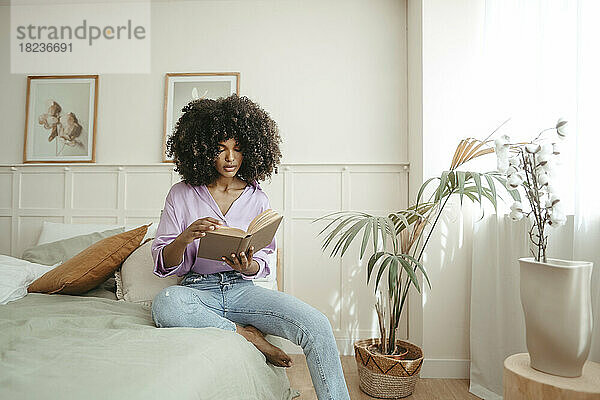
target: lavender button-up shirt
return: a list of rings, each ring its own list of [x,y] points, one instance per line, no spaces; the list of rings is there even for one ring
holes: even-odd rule
[[[265,210],[270,208],[269,200],[258,184],[252,185],[247,185],[243,192],[233,203],[224,216],[206,186],[193,186],[182,181],[172,186],[166,198],[164,209],[161,215],[155,238],[151,246],[151,250],[154,262],[154,274],[160,277],[164,277],[172,275],[182,276],[191,271],[202,274],[208,274],[234,270],[224,262],[196,257],[200,239],[196,239],[188,245],[184,253],[182,262],[178,265],[166,267],[163,260],[163,248],[170,243],[182,232],[197,219],[209,217],[224,221],[224,225],[246,230],[253,218]],[[276,242],[274,238],[270,244],[253,255],[259,266],[258,272],[254,275],[242,275],[243,279],[249,280],[265,277],[271,272],[268,263],[268,255],[274,253],[276,246]]]

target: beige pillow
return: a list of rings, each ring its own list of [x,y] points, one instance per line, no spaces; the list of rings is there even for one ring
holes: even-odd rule
[[[117,299],[140,304],[150,307],[153,299],[162,289],[170,286],[179,284],[183,278],[174,275],[162,278],[154,274],[154,264],[151,252],[151,247],[153,238],[150,238],[130,255],[123,263],[121,267],[115,271],[115,278],[117,286],[116,295]]]
[[[28,288],[28,292],[72,294],[77,295],[82,294],[96,287],[108,279],[127,257],[137,248],[145,235],[150,224],[126,232],[112,236],[95,243],[57,267],[49,271],[32,283]]]

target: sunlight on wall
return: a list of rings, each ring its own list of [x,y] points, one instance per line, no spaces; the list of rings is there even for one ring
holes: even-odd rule
[[[485,100],[477,111],[481,119],[490,121],[511,119],[501,132],[509,135],[513,141],[530,141],[543,129],[553,127],[559,117],[568,120],[574,133],[577,121],[577,1],[558,0],[525,2],[518,0],[485,0],[484,39],[482,48],[480,85],[481,95]],[[556,172],[560,197],[566,213],[573,214],[575,183],[572,178],[575,170],[575,139],[571,137],[561,143],[561,166]],[[507,29],[508,25],[516,29]]]
[[[577,214],[599,214],[597,200],[600,195],[600,187],[597,183],[597,166],[591,163],[598,160],[598,152],[600,148],[600,135],[598,135],[598,121],[597,114],[600,103],[598,96],[600,89],[600,53],[598,53],[598,39],[600,35],[600,27],[597,18],[600,13],[600,2],[592,0],[580,0],[580,7],[579,50],[578,71],[580,78],[578,82],[578,119],[576,140],[577,140],[576,166],[577,194]],[[584,219],[579,218],[577,223],[579,227],[583,227]]]

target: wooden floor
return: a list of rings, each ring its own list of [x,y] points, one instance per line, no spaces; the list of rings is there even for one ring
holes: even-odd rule
[[[455,379],[420,379],[416,386],[415,391],[412,396],[406,397],[407,400],[434,400],[441,399],[445,400],[480,399],[468,392],[469,380]],[[304,355],[300,354],[290,354],[293,360],[293,366],[286,370],[292,388],[300,391],[301,395],[293,400],[317,400]],[[349,390],[351,400],[362,400],[375,399],[360,390],[359,385],[359,379],[355,360],[353,356],[341,356],[341,360],[347,386]]]

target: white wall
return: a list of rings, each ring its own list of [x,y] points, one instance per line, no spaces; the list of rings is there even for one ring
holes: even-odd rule
[[[240,92],[261,104],[279,124],[284,140],[284,162],[395,162],[407,160],[406,129],[406,46],[405,1],[399,0],[263,0],[212,1],[155,1],[151,2],[152,74],[100,75],[96,163],[152,163],[161,161],[164,74],[168,72],[207,72],[236,71],[241,73]],[[0,6],[0,103],[3,144],[0,148],[0,163],[17,163],[22,161],[26,83],[25,75],[10,74],[9,53],[10,12],[8,5]],[[81,73],[94,73],[93,68]]]

